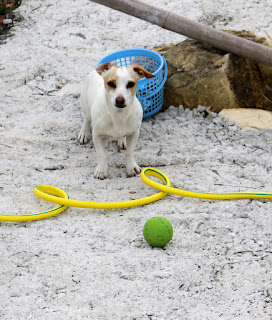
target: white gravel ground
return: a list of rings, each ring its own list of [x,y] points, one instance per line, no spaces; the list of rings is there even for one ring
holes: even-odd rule
[[[169,195],[160,201],[143,207],[113,211],[70,208],[63,213],[50,219],[25,223],[0,223],[0,320],[96,319],[173,320],[233,319],[272,319],[272,282],[271,276],[272,256],[271,219],[272,201],[266,200],[206,201]],[[32,213],[48,209],[51,205],[35,197],[31,191],[36,184],[51,184],[62,188],[74,199],[104,201],[119,201],[139,198],[155,192],[141,182],[140,177],[126,179],[123,153],[118,153],[115,143],[109,143],[110,165],[110,179],[98,182],[93,176],[96,160],[92,144],[81,146],[75,141],[82,119],[78,100],[81,83],[87,74],[104,55],[117,50],[134,47],[150,48],[161,44],[182,41],[184,37],[85,0],[70,1],[23,0],[18,11],[23,19],[12,28],[13,35],[0,48],[0,154],[0,201],[2,214],[17,214]],[[153,166],[165,172],[176,187],[203,192],[272,191],[271,169],[272,130],[244,131],[215,114],[205,115],[202,108],[192,111],[172,107],[167,111],[144,121],[135,156],[142,167]],[[269,0],[214,1],[208,0],[173,1],[151,0],[147,2],[178,13],[190,19],[224,29],[251,30],[258,34],[272,36],[271,16],[272,4]],[[162,216],[170,220],[174,228],[174,238],[165,248],[152,248],[144,241],[142,232],[145,221],[154,216]]]

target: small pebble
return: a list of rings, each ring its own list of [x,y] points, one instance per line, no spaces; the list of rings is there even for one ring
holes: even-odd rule
[[[59,112],[63,111],[63,106],[61,105],[54,105],[53,108],[55,111]]]
[[[12,24],[13,22],[13,20],[11,19],[4,19],[2,23],[5,25]]]

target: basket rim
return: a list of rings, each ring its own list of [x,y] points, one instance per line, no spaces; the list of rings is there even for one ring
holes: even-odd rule
[[[152,73],[155,75],[159,74],[161,72],[164,65],[164,61],[162,56],[158,53],[155,51],[143,48],[131,48],[129,49],[125,49],[116,51],[109,54],[105,56],[97,63],[96,67],[100,65],[102,63],[108,62],[112,62],[112,60],[116,60],[113,58],[111,61],[110,59],[116,55],[128,52],[128,53],[133,51],[134,53],[135,56],[137,51],[138,56],[139,55],[143,55],[144,57],[144,53],[150,53],[157,57],[160,61],[160,65],[158,69],[154,72]],[[141,79],[138,81],[143,80],[145,79]],[[122,57],[125,58],[126,56]]]

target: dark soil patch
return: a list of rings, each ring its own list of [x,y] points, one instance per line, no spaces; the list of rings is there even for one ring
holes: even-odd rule
[[[21,0],[0,0],[0,43],[2,43],[7,37],[11,35],[10,30],[12,28],[14,21],[20,20],[20,18],[14,9],[20,6],[21,2]],[[5,8],[2,6],[6,4]]]

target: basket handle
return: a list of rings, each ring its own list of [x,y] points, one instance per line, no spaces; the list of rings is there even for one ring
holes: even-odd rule
[[[168,72],[168,68],[166,60],[164,56],[162,56],[164,65],[164,74],[163,85],[164,85],[167,79]]]

